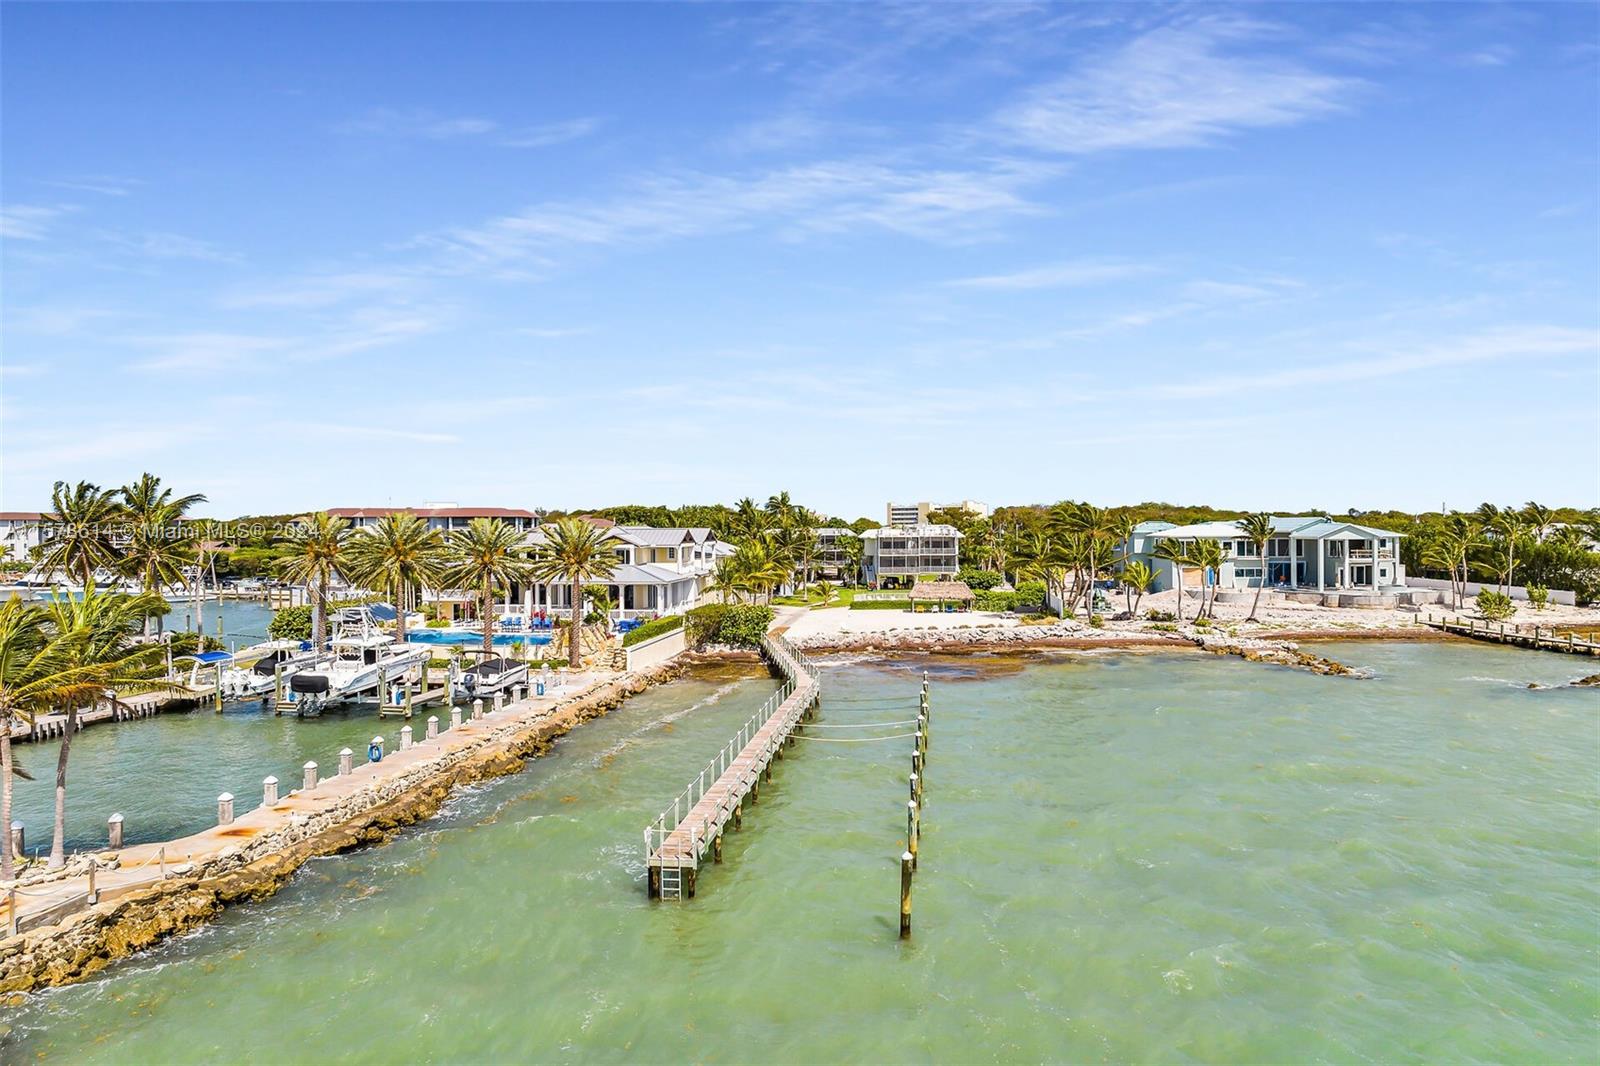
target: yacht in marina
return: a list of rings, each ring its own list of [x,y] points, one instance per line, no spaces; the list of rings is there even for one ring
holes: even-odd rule
[[[381,630],[371,610],[363,606],[342,608],[334,617],[334,635],[328,655],[323,661],[295,672],[289,679],[286,699],[302,716],[318,714],[327,707],[348,704],[368,697],[379,698],[381,690],[414,674],[431,655],[429,648],[398,643],[391,634]]]
[[[257,699],[272,693],[280,677],[286,681],[300,671],[328,665],[331,659],[330,653],[316,654],[309,641],[283,639],[257,644],[234,653],[232,665],[224,669],[222,676],[223,693],[227,699],[244,700]]]

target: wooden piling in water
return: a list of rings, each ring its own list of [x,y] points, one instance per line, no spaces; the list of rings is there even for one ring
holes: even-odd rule
[[[914,800],[907,803],[907,845],[906,850],[912,857],[912,869],[916,870],[918,863],[919,841],[919,828],[918,807]]]
[[[901,939],[908,939],[911,934],[913,857],[909,851],[902,854],[901,859],[900,914],[899,935]]]

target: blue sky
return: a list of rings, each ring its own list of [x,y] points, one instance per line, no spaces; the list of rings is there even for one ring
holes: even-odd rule
[[[1150,498],[1245,507],[1471,507],[1482,501],[1600,502],[1600,241],[1597,219],[1600,33],[1595,5],[1128,6],[118,5],[6,3],[3,13],[3,508],[37,508],[57,478],[122,483],[146,468],[234,513],[437,500],[542,507],[725,500],[784,489],[825,511],[877,517],[888,498],[1127,502]]]

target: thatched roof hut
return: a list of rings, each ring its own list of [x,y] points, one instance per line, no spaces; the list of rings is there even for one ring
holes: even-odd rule
[[[970,609],[976,594],[962,581],[918,581],[908,594],[914,611],[919,604],[955,604],[965,609]]]

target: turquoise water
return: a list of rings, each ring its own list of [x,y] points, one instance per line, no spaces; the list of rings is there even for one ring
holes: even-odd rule
[[[905,717],[925,665],[935,676],[927,811],[911,941],[894,934],[909,743],[798,744],[690,903],[645,900],[640,830],[772,687],[768,680],[716,673],[656,689],[577,731],[521,774],[461,794],[441,817],[383,847],[310,863],[280,895],[84,984],[37,997],[5,1018],[7,1061],[999,1061],[1594,1061],[1600,1009],[1600,735],[1594,691],[1526,689],[1583,673],[1581,660],[1482,646],[1359,643],[1322,649],[1377,676],[1360,682],[1193,654],[830,662],[823,721],[851,725]]]

